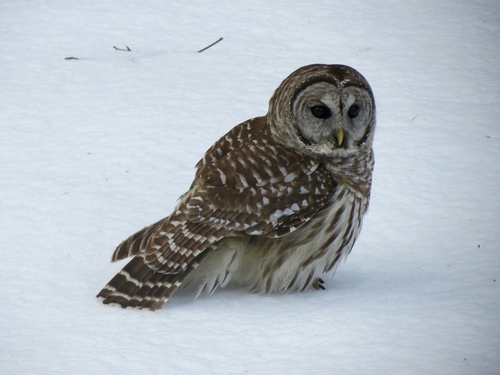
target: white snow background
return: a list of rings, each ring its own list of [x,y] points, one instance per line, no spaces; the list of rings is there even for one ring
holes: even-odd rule
[[[0,8],[0,373],[10,374],[500,374],[500,3],[493,1],[237,1],[2,0]],[[371,83],[377,100],[378,120],[375,143],[376,162],[371,205],[360,237],[349,257],[323,291],[261,296],[241,290],[222,290],[194,301],[189,295],[175,295],[162,311],[154,312],[102,305],[94,296],[125,263],[110,264],[110,255],[120,242],[139,229],[169,214],[194,177],[194,166],[208,147],[240,121],[266,113],[268,100],[279,83],[296,68],[311,63],[343,63],[357,68]],[[202,53],[195,52],[221,37],[225,39]],[[130,46],[130,53],[113,49]]]

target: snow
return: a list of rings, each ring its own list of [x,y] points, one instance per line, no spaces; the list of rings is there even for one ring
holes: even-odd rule
[[[500,363],[500,46],[500,7],[496,1],[354,1],[348,2],[310,1],[188,2],[93,0],[86,1],[6,0],[0,3],[0,254],[0,366],[3,374],[195,374],[498,374]],[[370,210],[355,249],[324,290],[284,295],[253,295],[241,290],[222,290],[192,302],[190,295],[176,295],[163,310],[154,313],[102,305],[94,296],[125,263],[109,264],[113,249],[128,235],[170,213],[178,197],[190,186],[195,164],[211,144],[240,121],[266,113],[267,102],[276,86],[297,67],[315,62],[348,64],[359,70],[373,86],[377,103],[378,125],[375,140],[376,165]],[[222,41],[202,53],[195,52],[222,37]],[[130,53],[113,49],[130,47]]]

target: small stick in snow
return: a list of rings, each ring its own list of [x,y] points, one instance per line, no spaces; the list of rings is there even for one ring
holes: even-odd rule
[[[75,57],[66,57],[65,60],[79,60],[79,58]]]
[[[128,46],[124,46],[127,48],[126,49],[115,47],[117,46],[113,46],[114,49],[118,51],[131,51],[131,50]]]
[[[204,51],[218,43],[224,39],[222,37],[218,39],[218,40],[204,48],[196,52],[200,53]]]

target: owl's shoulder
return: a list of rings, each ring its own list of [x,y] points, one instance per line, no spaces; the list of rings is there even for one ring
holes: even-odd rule
[[[206,152],[202,159],[196,164],[197,174],[198,176],[206,167],[216,163],[217,161],[231,153],[236,151],[241,148],[244,144],[260,138],[266,138],[270,135],[265,116],[250,119],[234,127],[213,144]]]

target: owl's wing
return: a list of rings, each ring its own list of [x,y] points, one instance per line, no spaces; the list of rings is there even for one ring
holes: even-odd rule
[[[124,307],[130,306],[157,309],[163,305],[187,276],[222,238],[242,234],[278,237],[286,235],[310,220],[332,198],[336,183],[317,161],[306,159],[274,142],[260,119],[254,119],[237,126],[213,146],[198,165],[196,177],[189,191],[183,196],[179,205],[171,215],[134,234],[117,247],[112,260],[135,256],[103,289],[98,296],[103,298],[105,303],[118,303]]]
[[[269,237],[280,237],[295,230],[308,221],[326,204],[330,201],[336,184],[329,174],[322,167],[318,161],[308,159],[274,142],[263,130],[258,136],[240,143],[239,147],[231,149],[228,153],[217,158],[212,158],[212,164],[200,167],[190,198],[186,200],[183,210],[189,222],[203,224],[215,228],[224,228],[232,232],[242,232],[249,235],[263,235]]]
[[[174,213],[160,224],[153,225],[153,230],[145,228],[144,232],[147,236],[139,235],[135,241],[126,241],[115,252],[129,255],[143,254],[148,265],[157,271],[168,273],[178,273],[183,271],[200,255],[224,237],[242,235],[261,235],[272,238],[283,236],[297,229],[308,221],[332,199],[336,184],[319,162],[302,156],[274,142],[268,131],[259,118],[238,125],[210,149],[199,164],[195,179],[190,189],[184,196]],[[136,248],[136,252],[126,254],[128,249]],[[133,242],[138,242],[141,237],[141,245],[134,246]],[[238,147],[229,147],[232,141]]]

